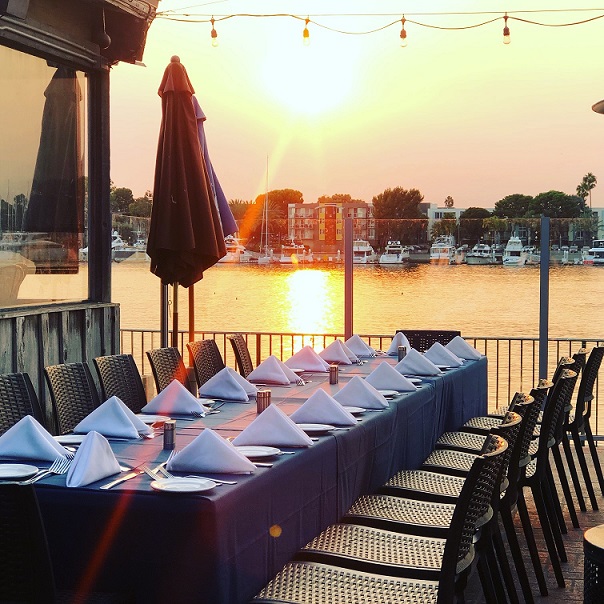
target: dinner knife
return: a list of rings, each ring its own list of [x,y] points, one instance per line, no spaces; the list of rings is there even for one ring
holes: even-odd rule
[[[145,472],[144,470],[136,468],[130,472],[122,476],[117,479],[103,485],[99,487],[104,490],[109,489],[119,484],[137,476]]]

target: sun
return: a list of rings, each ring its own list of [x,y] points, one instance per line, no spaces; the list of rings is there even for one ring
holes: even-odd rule
[[[266,56],[261,69],[261,80],[265,92],[277,102],[294,114],[314,116],[338,109],[352,96],[355,79],[355,53],[344,45],[331,42],[327,39],[313,40],[308,48],[297,40],[288,40],[280,50],[274,49]]]

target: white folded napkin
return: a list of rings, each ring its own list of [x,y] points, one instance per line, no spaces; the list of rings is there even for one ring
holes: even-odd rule
[[[289,385],[291,381],[290,379],[285,373],[277,356],[271,355],[257,366],[246,378],[251,383],[257,382],[262,383],[284,385]]]
[[[304,384],[304,381],[282,361],[276,357],[275,357],[286,376],[290,381],[290,383],[297,384]]]
[[[145,424],[116,396],[112,396],[88,415],[74,427],[73,432],[80,434],[86,434],[92,431],[95,431],[107,437],[124,438],[138,438],[142,435],[149,435],[153,432],[151,428]]]
[[[389,406],[387,399],[365,380],[355,375],[344,387],[335,394],[333,398],[341,404],[347,406],[355,406],[367,409],[381,409]]]
[[[359,358],[343,341],[339,340],[337,340],[341,342],[342,347],[349,359],[352,363],[358,363],[360,359]]]
[[[294,421],[272,403],[246,427],[233,441],[233,445],[253,445],[282,447],[304,447],[312,445],[312,441],[303,430],[296,425]]]
[[[424,352],[424,357],[427,358],[436,365],[443,365],[451,367],[458,367],[462,365],[463,361],[439,342],[435,342],[428,350]]]
[[[197,437],[170,460],[167,465],[167,471],[221,473],[251,473],[255,471],[255,466],[228,441],[207,427]]]
[[[59,456],[66,456],[67,452],[33,416],[27,415],[21,419],[4,433],[0,438],[0,459],[33,460],[53,461]]]
[[[84,438],[76,453],[67,473],[66,480],[67,487],[75,487],[84,486],[120,472],[120,466],[106,438],[96,431],[90,431]]]
[[[394,337],[387,352],[388,355],[394,356],[398,356],[398,346],[405,346],[408,352],[411,348],[410,344],[403,332],[397,332]]]
[[[417,390],[417,387],[406,378],[387,362],[383,361],[364,380],[378,390],[395,390],[401,392],[409,392]]]
[[[151,414],[170,415],[175,414],[188,415],[192,413],[205,413],[207,410],[195,396],[181,383],[177,380],[173,380],[169,385],[160,392],[146,405],[141,410],[142,413]]]
[[[321,372],[327,372],[329,369],[329,364],[318,355],[311,346],[307,345],[297,352],[291,357],[284,362],[290,368],[299,368],[306,371]]]
[[[375,356],[375,350],[369,346],[362,340],[358,334],[355,334],[345,341],[346,346],[355,354],[358,356]]]
[[[321,389],[319,389],[309,397],[305,403],[294,412],[289,418],[297,423],[320,423],[341,426],[353,426],[357,424],[355,417],[348,411],[336,400],[325,391]]]
[[[322,359],[329,363],[337,363],[347,365],[353,364],[345,350],[343,344],[340,340],[336,339],[318,354]]]
[[[210,398],[214,397],[229,400],[245,402],[248,401],[250,396],[256,396],[257,392],[257,388],[233,369],[229,367],[225,367],[202,385],[199,389],[200,396]]]
[[[416,350],[412,348],[407,354],[394,368],[403,375],[417,375],[430,376],[441,375],[442,371],[433,363],[427,358]]]
[[[445,347],[452,352],[458,357],[468,360],[479,360],[483,355],[477,350],[469,344],[460,336],[455,336]]]

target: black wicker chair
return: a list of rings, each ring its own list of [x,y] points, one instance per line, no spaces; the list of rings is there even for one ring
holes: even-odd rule
[[[218,372],[225,368],[224,362],[215,340],[211,339],[196,341],[188,343],[187,346],[191,354],[193,361],[197,385],[201,386]]]
[[[42,410],[30,379],[28,373],[15,373],[0,375],[0,436],[26,415],[31,415],[43,426],[47,429],[47,423],[45,415]]]
[[[437,602],[441,604],[455,601],[455,597],[462,591],[474,557],[473,543],[477,522],[487,509],[498,479],[505,442],[493,453],[476,459],[456,504],[441,506],[440,514],[430,510],[430,516],[442,515],[443,531],[436,537],[415,537],[410,534],[403,534],[395,519],[387,528],[375,527],[369,522],[356,523],[354,514],[347,517],[344,523],[331,526],[298,553],[295,557],[255,598],[254,602],[285,602],[305,604],[312,602],[331,604],[346,602],[368,602],[383,604]]]
[[[116,594],[86,593],[85,595],[72,592],[57,591],[55,588],[54,575],[45,533],[34,486],[4,484],[0,486],[0,602],[47,604],[86,602],[90,604],[99,603],[125,603],[131,601],[130,597]]]
[[[187,373],[180,351],[175,347],[167,347],[163,348],[155,349],[146,352],[151,367],[155,382],[156,388],[158,393],[168,386],[172,381],[176,379],[186,387],[188,386],[188,378]]]
[[[398,329],[397,332],[402,332],[407,338],[411,347],[420,352],[424,352],[430,348],[436,341],[446,346],[455,336],[461,336],[461,332],[454,330],[414,330]]]
[[[113,396],[117,396],[135,413],[139,413],[147,402],[144,386],[133,356],[128,354],[97,357],[93,360],[99,379],[101,387],[101,396],[104,401]]]
[[[56,434],[70,433],[77,424],[99,406],[100,402],[98,392],[87,363],[76,362],[49,366],[44,369],[45,377],[49,388],[56,425]]]
[[[231,343],[235,357],[238,370],[243,377],[247,377],[254,369],[252,361],[247,344],[242,334],[237,333],[227,336],[227,337]]]

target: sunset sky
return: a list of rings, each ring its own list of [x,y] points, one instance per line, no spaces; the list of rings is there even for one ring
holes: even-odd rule
[[[149,29],[143,67],[120,64],[111,69],[112,179],[115,185],[131,188],[137,197],[152,188],[161,109],[157,88],[171,56],[177,53],[186,67],[207,120],[205,127],[213,164],[228,199],[252,200],[265,189],[267,155],[270,189],[291,188],[302,191],[305,202],[315,202],[319,196],[345,193],[366,201],[389,187],[419,188],[427,201],[440,204],[451,195],[456,207],[491,206],[510,193],[536,194],[553,189],[573,193],[584,175],[591,171],[601,180],[592,197],[594,207],[604,206],[604,116],[592,112],[591,105],[604,98],[604,19],[568,27],[544,27],[521,22],[513,17],[552,24],[570,23],[604,15],[604,11],[513,13],[526,8],[527,2],[407,0],[401,1],[307,0],[228,0],[197,4],[194,0],[161,0],[158,11],[188,12],[207,20],[214,13],[219,46],[211,47],[210,23],[182,23],[157,18]],[[221,21],[221,17],[238,13],[287,13],[309,18],[310,46],[302,45],[304,21],[285,17],[265,18],[237,17]],[[533,0],[529,5],[532,11],[575,8],[569,0]],[[370,35],[349,35],[325,30],[312,22],[354,33],[397,23]],[[493,19],[497,21],[474,29],[446,30],[424,27],[411,21],[448,28],[470,26]],[[508,10],[511,44],[503,45],[503,13]],[[400,48],[401,13],[405,11],[408,47]],[[441,12],[469,12],[480,10],[483,14],[437,15]],[[359,13],[363,16],[330,16],[326,14]]]

